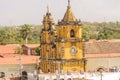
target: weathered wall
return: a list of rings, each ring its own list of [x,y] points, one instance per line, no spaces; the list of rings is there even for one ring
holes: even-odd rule
[[[108,67],[111,68],[114,66],[116,66],[120,71],[120,57],[116,57],[112,58],[88,58],[87,61],[87,66],[86,67],[87,71],[96,71],[98,68],[103,67],[107,69]]]
[[[19,76],[19,67],[20,69],[19,65],[0,65],[0,72],[5,72],[5,76],[7,80],[9,80],[7,79],[11,77],[11,74],[13,74],[13,76]],[[34,72],[35,68],[35,64],[25,64],[27,65],[23,65],[23,67],[22,71],[24,71],[24,70],[28,72]]]

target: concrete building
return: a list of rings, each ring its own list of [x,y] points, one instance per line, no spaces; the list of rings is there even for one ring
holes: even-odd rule
[[[35,55],[36,54],[35,49],[41,45],[39,44],[25,44],[23,45],[22,46],[23,54],[28,55]]]
[[[0,72],[4,72],[5,74],[5,76],[6,80],[9,80],[11,76],[12,77],[16,77],[20,76],[20,74],[22,71],[31,72],[33,73],[35,69],[37,61],[39,60],[39,56],[32,56],[24,55],[16,54],[15,51],[19,46],[17,45],[1,45],[0,48],[0,57],[1,55],[0,60]]]
[[[85,43],[85,51],[84,49],[85,53],[85,57],[87,58],[87,68],[86,66],[87,71],[96,71],[100,69],[104,69],[102,70],[107,71],[120,70],[120,62],[119,64],[120,60],[120,40],[103,40],[101,41],[90,41]]]

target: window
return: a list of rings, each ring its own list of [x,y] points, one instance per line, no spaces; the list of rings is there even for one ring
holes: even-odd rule
[[[70,37],[75,37],[75,34],[73,28],[70,32]]]

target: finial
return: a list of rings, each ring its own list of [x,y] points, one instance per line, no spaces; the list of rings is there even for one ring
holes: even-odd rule
[[[68,0],[68,5],[70,8],[70,0]]]
[[[47,4],[47,13],[51,12],[49,10],[49,6]]]

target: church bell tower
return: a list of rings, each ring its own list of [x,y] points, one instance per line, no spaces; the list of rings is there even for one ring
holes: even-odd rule
[[[40,41],[41,45],[40,43],[40,52],[41,56],[40,54],[41,57],[40,68],[43,72],[47,73],[48,72],[54,72],[54,69],[51,68],[51,65],[55,57],[56,51],[56,46],[55,41],[57,34],[56,36],[56,31],[54,22],[51,14],[49,10],[49,7],[47,7],[47,12],[45,16],[43,18],[43,28],[41,32]]]
[[[82,32],[81,21],[76,19],[72,11],[70,4],[70,0],[68,0],[68,4],[66,12],[62,20],[58,22],[58,26],[57,33],[58,31],[58,36],[56,44],[57,48],[56,46],[57,57],[58,61],[62,64],[61,65],[63,64],[62,69],[64,71],[77,71],[84,70],[84,64],[83,55],[83,51],[82,44],[83,46],[82,37]]]
[[[69,72],[75,71],[80,72],[80,70],[85,70],[85,61],[83,57],[83,47],[82,36],[82,32],[81,21],[76,19],[72,11],[70,3],[70,0],[68,0],[68,4],[67,9],[63,18],[61,21],[58,21],[58,24],[56,29],[55,26],[53,19],[49,10],[49,8],[47,8],[47,12],[43,19],[43,28],[41,32],[41,39],[40,37],[41,43],[40,49],[41,57],[40,68],[43,72],[47,73],[48,72],[55,73],[56,71],[61,72],[66,72],[71,71]]]

